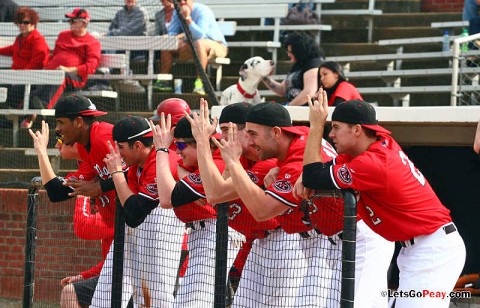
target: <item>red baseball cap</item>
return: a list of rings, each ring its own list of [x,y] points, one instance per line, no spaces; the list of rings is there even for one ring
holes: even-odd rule
[[[70,19],[81,18],[87,20],[85,21],[90,21],[90,17],[88,11],[82,8],[76,8],[70,13],[65,14],[65,17]]]

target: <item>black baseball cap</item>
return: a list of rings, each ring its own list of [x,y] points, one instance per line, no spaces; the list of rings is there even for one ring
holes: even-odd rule
[[[191,126],[190,122],[188,121],[186,117],[182,117],[177,123],[174,129],[174,137],[177,138],[194,138],[192,133]]]
[[[276,126],[287,132],[293,133],[299,135],[304,135],[304,133],[296,127],[292,125],[292,121],[289,113],[287,109],[283,106],[275,102],[266,102],[253,105],[247,113],[245,121],[248,122],[262,125],[274,127]]]
[[[55,106],[55,118],[66,117],[70,118],[78,116],[99,116],[106,115],[107,112],[97,110],[95,105],[93,104],[91,100],[86,97],[79,95],[72,94],[72,95],[64,97],[58,100]]]
[[[135,116],[129,116],[120,120],[114,125],[112,134],[115,141],[120,142],[126,142],[143,138],[149,138],[153,137],[153,133],[147,119],[143,117]]]
[[[237,124],[246,124],[246,116],[248,112],[254,105],[244,102],[240,102],[225,106],[222,110],[221,114],[219,118],[219,124],[227,123],[231,122]]]
[[[390,134],[392,133],[378,124],[378,120],[376,118],[376,113],[374,108],[367,102],[359,100],[351,100],[339,104],[336,106],[332,114],[332,121],[337,121],[346,123],[351,124],[359,124],[364,127],[371,130],[375,131],[381,134]]]

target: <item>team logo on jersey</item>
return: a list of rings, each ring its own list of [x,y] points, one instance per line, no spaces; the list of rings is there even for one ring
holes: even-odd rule
[[[278,180],[273,184],[273,188],[277,191],[283,193],[287,193],[292,191],[292,186],[290,182],[291,181],[283,180]]]
[[[248,170],[247,173],[253,183],[254,182],[256,184],[258,184],[259,180],[255,173],[254,173],[250,170]]]
[[[346,166],[347,165],[343,165],[342,167],[338,169],[337,174],[338,179],[345,184],[349,185],[352,183],[352,179],[350,171]]]
[[[147,184],[145,187],[148,192],[152,195],[157,195],[158,193],[157,189],[157,185],[154,183],[152,184]]]
[[[197,184],[201,184],[202,182],[200,175],[195,173],[190,173],[188,176],[188,178],[192,183]]]
[[[292,176],[290,174],[286,173],[284,176],[285,179],[288,179]]]

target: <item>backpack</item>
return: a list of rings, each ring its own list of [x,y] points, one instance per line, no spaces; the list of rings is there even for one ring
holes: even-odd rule
[[[303,0],[301,0],[292,6],[289,10],[286,17],[281,19],[280,24],[283,25],[292,25],[313,24],[320,24],[320,18],[316,13],[312,11],[312,1],[307,2]]]

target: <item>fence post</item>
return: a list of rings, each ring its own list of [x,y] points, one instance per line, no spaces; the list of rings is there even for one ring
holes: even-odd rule
[[[227,288],[226,284],[227,274],[227,270],[228,232],[228,203],[221,203],[217,205],[216,239],[215,273],[214,307],[217,308],[226,308],[226,294]]]
[[[25,254],[24,281],[23,308],[29,308],[33,306],[34,282],[35,259],[36,229],[36,225],[37,213],[36,209],[37,205],[38,190],[42,185],[41,177],[34,177],[31,181],[28,191],[27,208],[27,218],[26,233]]]
[[[357,214],[356,201],[353,190],[342,190],[344,201],[344,227],[342,245],[342,275],[341,298],[341,308],[354,308],[355,276],[355,265],[356,243],[356,220]]]
[[[114,242],[112,272],[112,281],[111,304],[111,308],[122,308],[122,297],[123,275],[124,254],[125,228],[125,218],[123,208],[117,196],[116,201],[115,224],[114,238]]]

